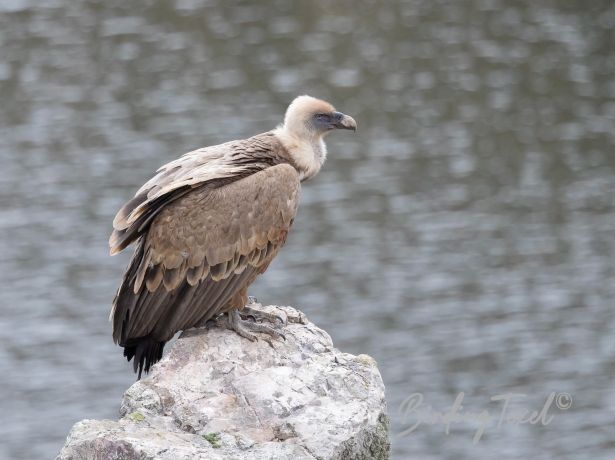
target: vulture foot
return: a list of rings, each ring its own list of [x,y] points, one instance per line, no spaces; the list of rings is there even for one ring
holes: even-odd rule
[[[227,312],[224,316],[226,320],[223,322],[222,326],[235,331],[241,336],[249,340],[254,341],[258,339],[254,332],[258,332],[267,334],[274,338],[280,339],[278,338],[286,339],[284,335],[272,327],[267,325],[248,320],[242,319],[238,310],[234,310]],[[271,344],[270,340],[267,341]]]
[[[259,305],[261,304],[249,303],[239,312],[242,317],[250,317],[259,322],[266,321],[275,324],[278,322],[283,325],[287,325],[287,318],[279,315],[255,308],[250,305]]]

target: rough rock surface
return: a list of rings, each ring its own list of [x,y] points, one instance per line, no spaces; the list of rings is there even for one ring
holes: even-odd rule
[[[383,383],[375,361],[367,355],[352,356],[335,349],[329,335],[307,320],[301,312],[290,307],[261,307],[289,319],[282,330],[287,340],[259,340],[253,343],[233,332],[219,328],[186,331],[171,347],[168,354],[153,369],[149,377],[135,383],[126,392],[121,404],[119,421],[82,420],[74,425],[57,459],[387,459],[389,454],[388,425]]]

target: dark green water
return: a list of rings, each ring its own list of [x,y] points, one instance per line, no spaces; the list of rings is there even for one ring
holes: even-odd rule
[[[288,102],[302,92],[325,98],[359,121],[358,134],[336,133],[329,140],[329,159],[319,177],[305,185],[299,215],[284,251],[252,291],[262,302],[295,305],[330,333],[341,350],[376,357],[387,388],[394,458],[448,459],[467,458],[614,458],[615,445],[615,8],[612,2],[536,1],[283,2],[237,3],[194,0],[125,2],[2,0],[0,6],[0,270],[2,274],[0,330],[0,458],[51,458],[58,452],[72,424],[81,418],[116,418],[122,393],[135,378],[111,340],[108,310],[129,255],[107,257],[107,239],[115,210],[162,164],[191,149],[265,131],[278,124]],[[571,394],[571,409],[552,408],[549,426],[508,423],[488,426],[478,445],[471,444],[477,424],[467,421],[452,424],[448,436],[442,423],[424,424],[407,436],[398,435],[417,420],[399,413],[401,401],[418,391],[435,410],[445,411],[462,391],[466,411],[501,413],[491,396],[508,393],[526,394],[520,406],[539,410],[551,391]]]

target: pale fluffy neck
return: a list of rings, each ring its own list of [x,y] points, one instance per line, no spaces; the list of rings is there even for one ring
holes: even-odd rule
[[[289,153],[296,169],[299,172],[300,180],[308,180],[316,175],[326,160],[327,150],[322,136],[299,136],[292,133],[282,125],[273,131],[274,133]]]

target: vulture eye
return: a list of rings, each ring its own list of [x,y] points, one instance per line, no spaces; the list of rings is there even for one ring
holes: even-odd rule
[[[325,122],[329,122],[331,118],[329,114],[323,113],[319,113],[315,115],[315,117],[318,121]]]

